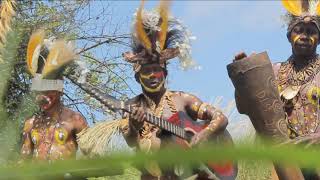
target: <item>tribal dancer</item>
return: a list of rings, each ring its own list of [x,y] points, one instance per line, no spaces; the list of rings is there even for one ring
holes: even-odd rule
[[[123,54],[126,61],[133,64],[136,81],[141,85],[142,93],[129,101],[135,107],[133,111],[129,116],[129,127],[124,133],[125,138],[130,146],[136,146],[143,151],[150,151],[169,146],[172,141],[172,134],[163,127],[156,126],[148,122],[146,112],[150,113],[157,117],[161,118],[168,119],[178,112],[182,112],[189,116],[195,123],[198,118],[208,122],[206,127],[204,128],[193,137],[189,145],[194,146],[204,141],[217,134],[226,132],[226,128],[228,121],[221,111],[202,101],[195,96],[184,92],[172,91],[168,90],[165,85],[166,78],[168,73],[166,68],[168,60],[179,56],[182,67],[185,68],[193,64],[190,55],[190,34],[180,21],[167,14],[168,4],[161,0],[159,10],[149,11],[143,10],[144,1],[141,5],[136,14],[136,19],[134,23],[133,42],[133,52],[127,52]],[[153,164],[146,167],[141,176],[142,179],[177,179],[179,174],[174,168],[168,171],[162,171],[157,165]],[[220,178],[235,178],[236,174],[236,170],[230,163],[228,167],[220,168],[221,172],[217,172]],[[209,175],[205,173],[197,173],[198,179],[210,179]]]
[[[60,160],[70,158],[75,158],[77,149],[76,134],[88,126],[84,118],[78,113],[64,107],[60,99],[62,95],[63,89],[62,71],[75,57],[74,50],[71,45],[62,40],[51,41],[44,39],[45,36],[43,31],[39,31],[31,36],[28,46],[27,55],[27,65],[30,72],[33,76],[31,89],[37,93],[36,100],[35,100],[39,105],[41,112],[26,120],[24,125],[21,155],[24,160],[28,159],[37,160],[46,160],[50,161],[55,160]]]
[[[288,12],[287,16],[288,22],[287,37],[292,47],[292,55],[285,62],[273,64],[273,67],[280,95],[283,102],[287,118],[288,135],[296,143],[307,142],[308,146],[319,142],[320,137],[319,122],[319,114],[320,76],[320,60],[316,50],[319,43],[320,26],[320,2],[318,1],[299,0],[295,1],[287,0],[282,0],[283,4]],[[303,173],[306,179],[317,179],[320,177],[313,172],[303,171]],[[245,53],[240,53],[235,58],[236,60],[246,57]]]

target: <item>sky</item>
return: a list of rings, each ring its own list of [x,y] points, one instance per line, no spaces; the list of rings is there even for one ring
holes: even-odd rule
[[[228,76],[226,67],[232,60],[235,54],[240,51],[244,51],[247,53],[267,51],[272,62],[284,61],[291,55],[291,48],[286,36],[286,28],[284,20],[281,18],[286,12],[282,6],[280,1],[173,1],[170,8],[170,11],[172,15],[182,20],[196,38],[192,45],[192,55],[194,60],[202,67],[201,70],[190,70],[184,71],[179,69],[176,63],[170,64],[168,68],[169,72],[168,88],[172,90],[179,90],[192,93],[200,97],[203,101],[210,102],[217,96],[223,96],[225,102],[234,99],[234,88]],[[119,18],[131,20],[134,12],[138,7],[141,1],[110,1],[115,10],[115,16]],[[158,5],[159,1],[146,1],[145,9],[152,9]],[[140,87],[134,82],[131,86],[139,93]],[[130,23],[127,23],[125,29],[130,30]]]

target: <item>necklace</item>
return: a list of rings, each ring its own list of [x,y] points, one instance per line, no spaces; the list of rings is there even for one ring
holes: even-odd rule
[[[167,91],[166,91],[161,98],[159,103],[158,106],[156,104],[152,99],[145,94],[143,94],[145,101],[144,101],[146,106],[144,107],[148,107],[151,111],[151,113],[155,116],[159,118],[162,116],[165,103],[165,102],[167,95]],[[153,133],[151,132],[158,131],[159,128],[156,126],[147,122],[144,122],[144,124],[140,132],[141,134],[142,139],[147,139],[151,138],[152,134]]]
[[[47,116],[43,113],[39,114],[38,117],[38,118],[41,122],[40,133],[41,131],[40,135],[39,135],[44,142],[43,142],[46,146],[47,147],[46,158],[48,160],[50,160],[49,157],[51,154],[51,150],[53,142],[54,137],[54,133],[57,127],[58,128],[60,126],[59,124],[61,120],[61,116],[63,109],[63,107],[60,107],[58,111],[58,119]],[[50,135],[49,139],[45,137],[48,135]],[[53,124],[53,129],[50,129]]]
[[[311,60],[311,61],[307,66],[300,70],[297,69],[294,62],[292,57],[290,57],[288,61],[282,64],[279,70],[278,77],[278,82],[280,86],[290,85],[293,86],[301,86],[312,80],[319,71],[320,69],[320,60],[318,60],[318,56],[315,57],[315,58]]]
[[[288,61],[282,64],[279,70],[278,77],[278,84],[280,88],[280,95],[284,98],[284,102],[287,106],[292,108],[296,110],[296,111],[300,111],[300,108],[304,112],[306,112],[306,108],[304,104],[305,100],[304,96],[299,93],[304,86],[302,86],[312,81],[319,72],[320,68],[320,61],[317,56],[311,60],[306,66],[299,70],[294,62],[291,56]],[[306,113],[301,116],[298,113],[297,117],[294,117],[290,120],[288,128],[291,129],[290,137],[292,138],[303,135],[308,132],[314,130],[317,126],[318,118],[318,114],[315,120],[315,127],[311,128],[307,126],[307,122],[311,121],[311,119],[308,119]]]
[[[166,101],[165,101],[167,98],[167,91],[166,91],[161,98],[159,103],[158,106],[156,104],[152,99],[145,94],[143,94],[145,98],[146,102],[146,104],[150,109],[151,110],[153,115],[159,118],[160,118],[163,112],[164,106]]]

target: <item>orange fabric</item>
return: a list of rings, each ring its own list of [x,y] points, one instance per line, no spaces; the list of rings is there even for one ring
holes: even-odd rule
[[[233,175],[235,171],[234,170],[233,164],[232,162],[228,162],[226,163],[222,163],[218,164],[214,163],[208,163],[208,166],[212,169],[213,169],[215,173],[219,174],[221,176],[231,176]]]

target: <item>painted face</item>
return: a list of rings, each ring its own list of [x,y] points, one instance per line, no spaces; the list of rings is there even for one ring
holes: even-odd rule
[[[147,64],[142,66],[140,71],[139,72],[139,79],[142,86],[144,90],[151,93],[160,91],[164,84],[165,80],[165,76],[163,68],[158,64]]]
[[[293,53],[296,55],[305,56],[310,56],[314,54],[316,50],[319,40],[319,32],[315,24],[311,23],[300,23],[295,26],[292,31],[290,36],[291,44],[293,49]]]
[[[56,104],[60,99],[61,93],[58,91],[45,91],[41,92],[38,92],[37,96],[36,97],[36,103],[40,106],[41,110],[48,110]]]

